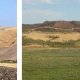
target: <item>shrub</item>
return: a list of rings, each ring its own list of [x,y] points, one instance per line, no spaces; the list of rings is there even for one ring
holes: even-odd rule
[[[52,35],[48,36],[48,38],[52,39],[51,40],[59,38],[59,36],[55,35],[57,36],[50,36]]]
[[[58,48],[63,47],[64,48],[65,47],[69,48],[70,47],[76,47],[77,46],[76,43],[79,42],[80,42],[80,40],[75,41],[73,40],[66,41],[62,42],[52,42],[51,40],[45,41],[39,39],[35,40],[30,38],[26,38],[26,36],[23,36],[22,39],[22,44],[23,46],[28,45],[34,44],[46,46],[47,45],[51,47],[56,47],[56,48],[60,47]],[[58,37],[56,36],[55,36],[56,39]],[[52,36],[50,36],[51,37],[52,39]],[[53,37],[53,38],[54,38],[54,37]]]

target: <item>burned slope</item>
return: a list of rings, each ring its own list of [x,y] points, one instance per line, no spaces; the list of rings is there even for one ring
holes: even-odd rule
[[[16,44],[12,46],[7,48],[0,48],[0,61],[9,60],[11,60],[16,61],[17,59],[17,45]]]
[[[0,80],[17,80],[17,70],[14,68],[1,67],[0,68]]]

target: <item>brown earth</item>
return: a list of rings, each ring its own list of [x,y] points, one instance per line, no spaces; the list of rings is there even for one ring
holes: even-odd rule
[[[67,29],[65,28],[70,29],[76,27],[71,23],[67,22],[63,21],[65,22],[59,21],[59,22],[55,22],[54,27],[54,28],[58,28]]]
[[[8,60],[12,60],[16,61],[17,59],[17,45],[16,44],[12,46],[7,48],[0,48],[0,61]]]

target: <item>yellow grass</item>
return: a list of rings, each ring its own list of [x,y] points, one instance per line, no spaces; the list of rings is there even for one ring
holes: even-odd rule
[[[53,33],[46,33],[33,31],[33,32],[28,33],[24,34],[22,35],[24,35],[28,38],[31,38],[35,40],[39,39],[42,40],[46,41],[51,39],[47,36],[58,36],[60,37],[53,40],[55,42],[61,42],[71,40],[76,40],[80,39],[80,33],[76,32],[68,33],[59,33],[61,32],[57,33],[59,32],[55,33],[57,32]]]
[[[0,66],[9,67],[13,68],[17,68],[17,64],[15,63],[0,63]]]
[[[13,43],[16,39],[17,34],[16,36],[17,33],[16,28],[0,28],[0,47],[9,47],[12,43],[12,41]]]

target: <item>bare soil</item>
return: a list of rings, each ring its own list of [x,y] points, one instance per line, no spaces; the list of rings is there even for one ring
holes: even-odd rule
[[[12,60],[16,61],[17,59],[17,46],[15,44],[14,46],[6,48],[0,48],[0,61],[8,60]]]

